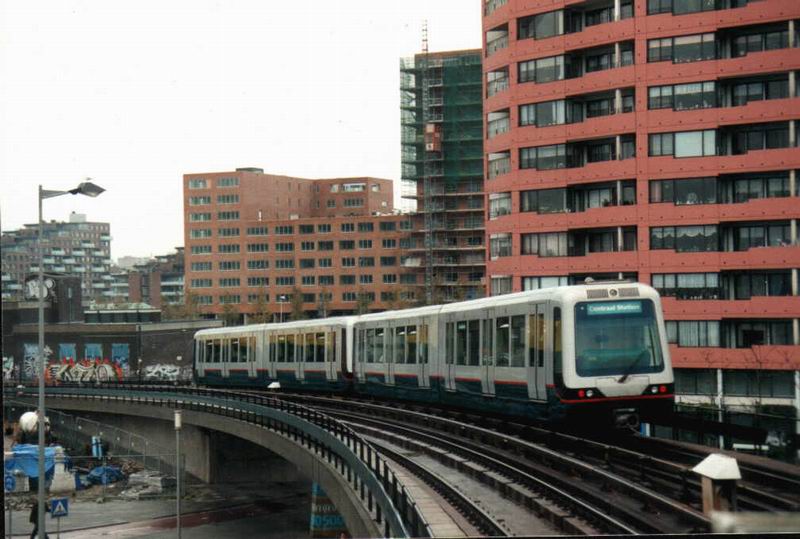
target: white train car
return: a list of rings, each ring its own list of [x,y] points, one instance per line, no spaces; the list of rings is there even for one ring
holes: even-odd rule
[[[639,283],[605,282],[516,293],[451,304],[356,316],[234,328],[219,328],[197,332],[197,374],[200,382],[236,385],[261,385],[278,380],[282,387],[341,390],[400,399],[434,402],[504,414],[554,420],[598,414],[622,425],[635,425],[640,418],[670,413],[674,399],[674,383],[659,296],[654,289]],[[244,356],[254,365],[238,366]],[[247,373],[247,380],[232,375]]]

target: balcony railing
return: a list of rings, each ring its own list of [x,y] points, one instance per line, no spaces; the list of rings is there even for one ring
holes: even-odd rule
[[[508,132],[510,127],[510,120],[507,116],[506,118],[499,119],[488,122],[487,127],[487,135],[490,139],[498,135]]]
[[[498,80],[489,81],[487,84],[487,92],[488,96],[492,96],[500,92],[507,90],[509,86],[509,78],[496,79]]]
[[[510,157],[506,158],[492,160],[488,162],[488,178],[491,179],[510,172],[511,164]]]
[[[508,35],[505,35],[488,42],[487,41],[486,50],[487,57],[490,56],[496,52],[504,49],[508,47]]]

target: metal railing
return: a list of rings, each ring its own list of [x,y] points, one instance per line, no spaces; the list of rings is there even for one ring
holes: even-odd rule
[[[358,496],[376,522],[384,525],[384,535],[396,537],[431,537],[431,529],[416,503],[378,452],[371,444],[342,422],[315,410],[295,403],[251,393],[191,387],[167,387],[156,385],[115,383],[97,385],[91,388],[65,384],[58,387],[47,387],[49,398],[68,398],[141,404],[214,414],[239,420],[267,429],[296,443],[331,465]],[[33,397],[37,391],[31,387],[16,388],[4,384],[4,398],[16,398]]]

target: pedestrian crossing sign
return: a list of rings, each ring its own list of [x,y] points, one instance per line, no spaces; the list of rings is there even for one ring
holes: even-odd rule
[[[68,498],[59,498],[57,499],[52,499],[50,503],[51,505],[51,517],[54,518],[66,517],[68,514]]]

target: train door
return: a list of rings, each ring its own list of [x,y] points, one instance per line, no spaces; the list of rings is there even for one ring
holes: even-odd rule
[[[338,328],[328,328],[324,334],[324,340],[325,352],[324,356],[325,360],[325,365],[326,377],[329,382],[333,382],[337,381],[337,368],[340,363],[341,352],[338,346],[339,344],[337,337]]]
[[[313,334],[297,333],[295,336],[295,376],[298,381],[303,381],[305,378],[305,369],[307,365],[306,360],[306,345],[313,346],[312,342],[306,340],[310,337],[313,341]]]
[[[525,368],[526,364],[526,305],[515,305],[507,307],[499,307],[495,309],[494,327],[495,333],[494,344],[494,383],[495,395],[500,398],[528,399],[526,372]]]
[[[545,352],[547,340],[547,326],[546,303],[529,304],[529,310],[527,320],[527,353],[526,364],[528,388],[528,398],[538,400],[546,400],[545,361]]]
[[[396,332],[397,328],[393,324],[386,329],[385,342],[385,358],[386,360],[384,364],[385,370],[385,376],[386,384],[391,385],[395,385],[395,361],[398,359],[395,353],[396,342],[395,338],[403,338]]]
[[[457,323],[452,315],[448,315],[444,324],[444,361],[441,363],[445,380],[445,389],[449,391],[456,391],[456,383],[455,379],[456,373],[456,354],[455,350],[456,334],[456,325]]]
[[[430,388],[430,359],[429,355],[430,347],[430,319],[421,319],[420,323],[417,327],[417,349],[419,381],[419,387]]]
[[[495,309],[487,309],[484,314],[485,318],[479,321],[481,325],[480,330],[481,346],[480,350],[481,380],[482,390],[483,394],[491,396],[495,394],[494,380],[495,376],[495,367],[493,355],[493,349],[494,335],[495,329],[494,327]]]

